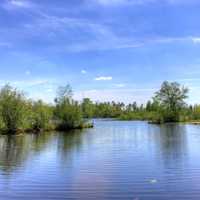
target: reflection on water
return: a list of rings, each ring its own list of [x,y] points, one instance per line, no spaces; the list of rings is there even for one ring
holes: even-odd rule
[[[2,136],[0,139],[0,167],[2,171],[4,171],[9,174],[19,166],[25,164],[22,162],[25,162],[31,154],[35,152],[36,153],[40,151],[45,148],[45,146],[52,137],[52,134],[42,134],[38,135],[34,134],[26,134],[28,135],[10,136]]]
[[[166,165],[171,163],[173,164],[176,160],[176,166],[178,162],[185,162],[187,158],[187,151],[188,153],[187,144],[187,134],[188,134],[186,125],[174,124],[167,124],[165,125],[157,126],[155,125],[149,126],[148,131],[149,140],[150,143],[152,143],[152,139],[156,149],[156,156],[160,155],[161,157],[160,158]]]
[[[82,138],[84,131],[78,130],[74,130],[66,133],[56,133],[58,132],[52,133],[30,134],[21,135],[15,136],[12,135],[8,136],[2,136],[0,139],[0,169],[8,174],[15,170],[15,169],[21,165],[23,166],[24,162],[29,159],[33,156],[38,154],[42,151],[46,151],[51,149],[52,147],[58,150],[58,156],[61,156],[61,161],[63,161],[68,157],[66,156],[71,154],[75,151],[78,151],[81,147],[81,143],[83,142]]]
[[[150,125],[145,122],[131,122],[107,121],[95,120],[95,129],[88,129],[81,131],[72,131],[65,133],[56,133],[29,134],[17,136],[0,136],[0,199],[7,200],[14,199],[37,199],[41,200],[50,199],[149,199],[155,200],[160,199],[200,199],[200,187],[199,183],[200,175],[200,126],[170,124],[160,126],[154,125]]]

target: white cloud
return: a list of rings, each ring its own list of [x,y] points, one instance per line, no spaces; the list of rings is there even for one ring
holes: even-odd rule
[[[4,85],[8,83],[12,86],[22,88],[27,88],[31,87],[42,86],[51,84],[48,80],[42,79],[32,79],[34,80],[30,80],[10,81],[0,80],[0,85]]]
[[[193,37],[191,38],[192,40],[195,44],[200,43],[200,37]]]
[[[46,91],[49,93],[52,93],[53,91],[53,89],[52,88],[48,88]]]
[[[115,49],[113,50],[124,49],[129,49],[138,48],[142,47],[146,45],[156,44],[163,45],[173,43],[180,43],[191,42],[191,41],[196,44],[200,44],[200,37],[194,37],[190,36],[182,37],[165,37],[145,38],[135,38],[127,36],[128,37],[122,37],[115,35],[110,29],[110,31],[105,27],[104,27],[105,32],[104,33],[98,32],[94,33],[94,38],[96,38],[93,42],[92,40],[88,41],[83,41],[78,44],[74,43],[65,48],[64,49],[69,52],[75,52],[73,53],[88,51],[99,51],[110,50]]]
[[[88,0],[88,2],[93,2],[103,6],[113,6],[130,5],[144,5],[152,3],[164,3],[172,5],[183,4],[195,4],[199,3],[199,0]]]
[[[29,8],[33,7],[33,3],[28,0],[7,0],[6,3],[2,4],[2,7],[8,10],[10,10],[20,8]]]
[[[86,74],[88,72],[85,70],[81,70],[81,71],[82,74]]]
[[[111,81],[113,78],[110,76],[99,76],[101,77],[97,77],[93,80],[100,81]]]
[[[193,37],[189,36],[185,37],[156,37],[152,38],[144,37],[134,37],[134,35],[124,34],[125,35],[120,35],[116,33],[115,28],[108,24],[102,23],[101,22],[97,23],[93,21],[86,19],[82,18],[60,17],[52,15],[46,14],[43,12],[37,12],[36,15],[40,16],[32,23],[28,24],[24,24],[24,33],[30,36],[29,34],[34,35],[42,35],[47,33],[47,37],[57,37],[58,33],[64,35],[62,36],[67,38],[65,43],[56,43],[51,49],[60,51],[77,53],[78,52],[92,51],[116,49],[120,49],[137,48],[150,44],[163,44],[179,42],[187,42],[192,40],[193,42],[198,43],[200,39],[197,37]],[[70,39],[66,37],[69,33],[74,31],[76,33],[77,30],[83,34],[87,33],[89,37],[84,37],[78,40],[75,37],[69,40]],[[138,2],[142,3],[144,1],[112,0],[94,0],[105,4],[119,3],[128,2],[126,3]],[[145,0],[149,2],[153,2],[157,0]]]
[[[97,2],[95,3],[101,4],[106,6],[120,4],[126,4],[131,1],[125,0],[94,0]]]
[[[127,85],[120,83],[122,84],[114,84],[114,86],[119,88],[123,88]]]
[[[68,52],[78,52],[96,50],[120,49],[127,48],[133,48],[141,46],[141,42],[136,40],[135,38],[125,37],[120,36],[116,34],[111,26],[99,23],[94,23],[89,20],[81,19],[66,17],[61,17],[49,15],[43,13],[39,13],[40,17],[33,23],[23,25],[26,33],[29,34],[39,34],[48,33],[55,36],[58,32],[61,34],[67,35],[69,31],[74,30],[76,33],[77,29],[80,32],[87,33],[89,35],[89,39],[83,39],[79,40],[73,39],[69,43],[68,45],[63,45],[63,42],[56,47],[60,50],[61,49]]]
[[[30,81],[30,85],[33,86],[42,85],[49,84],[49,81],[47,80],[32,80],[34,81]]]
[[[27,3],[27,1],[22,0],[24,1],[20,0],[11,0],[10,3],[11,4],[18,7],[29,7],[29,3]]]
[[[28,77],[31,73],[28,69],[25,73]]]
[[[199,4],[199,0],[163,0],[166,2],[173,5],[174,4]],[[158,0],[157,1],[158,3]]]
[[[24,34],[24,38],[33,36],[37,35],[40,36],[45,34],[50,37],[53,37],[52,42],[54,38],[56,41],[51,43],[50,49],[53,51],[74,52],[73,53],[89,51],[97,51],[125,49],[132,48],[139,48],[145,45],[154,44],[163,44],[179,42],[186,42],[191,41],[194,43],[200,43],[200,38],[187,36],[188,37],[157,37],[151,38],[139,36],[134,37],[134,34],[128,34],[129,30],[124,34],[117,34],[117,32],[113,26],[109,25],[109,23],[95,22],[93,20],[82,18],[74,18],[67,16],[63,17],[52,15],[43,11],[42,9],[34,9],[34,13],[37,17],[31,22],[24,24],[23,31],[21,26],[20,29],[20,33],[18,29],[15,35],[19,34]],[[130,4],[140,4],[154,2],[160,2],[157,0],[85,0],[91,2],[95,2],[102,5],[110,5],[117,4],[115,5]],[[32,2],[27,0],[11,0],[6,4],[13,8],[25,8],[33,6]],[[82,37],[78,40],[74,37],[69,39],[68,34],[72,32],[76,33],[77,31],[84,34],[87,33],[86,36],[88,37]],[[162,2],[168,2],[172,4],[181,3],[181,0],[160,0]],[[60,43],[55,39],[62,34],[65,41]],[[0,42],[0,46],[8,46],[7,44],[1,43]],[[182,0],[182,1],[186,2],[186,0]],[[83,74],[85,72],[80,72]]]
[[[141,5],[149,3],[153,3],[159,0],[91,0],[94,2],[100,5],[107,6],[113,6],[128,5]],[[89,3],[89,0],[88,1]]]

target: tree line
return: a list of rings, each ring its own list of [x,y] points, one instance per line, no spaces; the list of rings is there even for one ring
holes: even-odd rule
[[[115,118],[123,120],[147,120],[153,123],[179,122],[193,121],[200,120],[200,105],[188,105],[186,102],[188,95],[189,90],[185,87],[176,82],[170,82],[166,81],[162,83],[160,90],[155,93],[154,97],[145,104],[139,104],[134,101],[126,106],[122,101],[117,103],[113,101],[112,102],[94,103],[89,99],[85,98],[82,103],[82,108],[84,117],[89,118],[93,117],[102,118]]]
[[[161,86],[160,90],[155,93],[154,97],[145,104],[138,104],[135,102],[126,105],[122,102],[92,102],[89,98],[85,98],[80,102],[73,100],[73,92],[71,86],[69,85],[63,87],[59,87],[57,93],[54,104],[47,104],[41,100],[35,101],[27,98],[22,91],[7,85],[1,88],[0,93],[0,130],[13,133],[27,131],[54,130],[56,129],[61,130],[65,130],[79,128],[92,127],[92,123],[88,123],[87,119],[96,118],[116,118],[122,120],[147,120],[156,123],[191,121],[200,119],[200,105],[189,105],[185,102],[188,97],[188,89],[176,82],[169,82],[165,81]]]

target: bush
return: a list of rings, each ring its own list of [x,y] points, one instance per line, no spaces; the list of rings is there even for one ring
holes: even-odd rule
[[[83,124],[83,119],[82,115],[81,108],[78,104],[78,103],[73,101],[73,100],[68,99],[64,99],[58,103],[56,107],[56,115],[59,122],[58,127],[60,129],[65,130],[69,129],[78,128],[82,126]]]
[[[33,116],[32,127],[33,129],[38,130],[42,129],[44,130],[48,130],[52,128],[52,124],[51,122],[53,115],[53,109],[49,105],[44,103],[40,100],[38,101],[33,103],[32,109],[33,113],[32,118]]]
[[[2,127],[7,131],[10,132],[15,132],[20,129],[23,129],[26,123],[26,119],[27,115],[26,116],[27,110],[27,105],[26,100],[23,93],[15,89],[8,85],[5,85],[0,91],[0,111]]]

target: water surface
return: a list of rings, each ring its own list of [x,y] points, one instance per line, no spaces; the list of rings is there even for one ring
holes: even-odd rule
[[[192,199],[200,199],[200,126],[188,125],[164,125],[160,126],[147,124],[146,122],[130,122],[95,120],[95,129],[88,129],[81,131],[73,131],[65,133],[44,133],[37,135],[33,134],[29,134],[18,136],[0,136],[0,199],[5,200],[22,200],[26,199],[35,200],[58,199],[103,199],[158,200],[173,199],[177,200]]]

